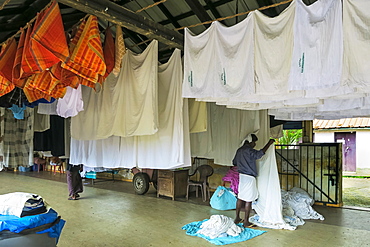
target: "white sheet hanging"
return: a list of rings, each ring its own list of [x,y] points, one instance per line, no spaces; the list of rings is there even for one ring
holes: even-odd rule
[[[215,36],[215,49],[213,52],[217,53],[216,62],[216,69],[212,72],[217,74],[217,81],[211,82],[208,82],[213,84],[214,92],[213,96],[216,98],[229,98],[232,100],[243,99],[255,93],[254,76],[254,23],[253,12],[251,12],[245,19],[237,24],[230,27],[225,26],[219,22],[214,22],[216,35]],[[220,68],[219,72],[215,70]]]
[[[255,25],[255,76],[256,92],[257,96],[264,95],[268,95],[268,97],[256,97],[257,100],[263,99],[270,100],[281,100],[291,98],[295,98],[303,92],[289,92],[288,87],[288,80],[290,71],[293,48],[293,27],[295,16],[296,3],[294,0],[281,14],[273,18],[266,16],[259,11],[254,11]]]
[[[257,186],[259,194],[258,200],[252,204],[252,208],[255,210],[259,217],[258,221],[253,220],[256,218],[251,217],[251,222],[263,227],[273,228],[278,229],[285,229],[294,230],[295,228],[286,223],[283,218],[282,211],[282,205],[280,184],[278,174],[275,155],[275,148],[272,144],[260,160],[257,160],[258,177],[257,178]]]
[[[42,114],[37,113],[38,106],[35,106],[34,111],[34,131],[37,132],[42,132],[47,130],[50,129],[50,115]]]
[[[119,77],[115,83],[115,78],[111,77],[107,81],[112,82],[109,87],[104,87],[107,91],[103,94],[109,98],[103,98],[101,117],[99,118],[98,133],[98,138],[105,138],[113,135],[126,137],[128,136],[151,135],[158,131],[158,101],[157,97],[158,49],[158,40],[153,40],[148,46],[143,53],[137,55],[128,50],[122,60],[122,68]],[[105,102],[109,99],[109,103]]]
[[[343,42],[342,21],[342,5],[341,1],[335,0],[319,0],[308,6],[301,0],[296,0],[296,10],[294,22],[294,45],[289,82],[289,90],[302,90],[324,88],[341,84],[340,83],[341,74],[342,68]]]
[[[159,66],[158,71],[158,101],[159,128],[158,132],[152,135],[140,136],[137,137],[138,145],[138,158],[137,156],[138,167],[142,168],[165,169],[183,167],[192,165],[190,163],[184,164],[184,151],[186,147],[184,145],[184,135],[190,133],[184,133],[183,108],[183,100],[181,96],[182,86],[182,72],[181,51],[176,49],[167,63]]]
[[[189,123],[190,133],[194,133],[203,132],[207,130],[207,102],[195,101],[195,99],[190,98],[188,99],[189,111]]]
[[[219,71],[221,70],[216,68],[216,58],[215,54],[216,49],[215,44],[215,30],[216,26],[213,22],[211,26],[202,33],[198,35],[194,35],[187,27],[184,31],[184,72],[182,96],[186,98],[199,98],[214,97],[214,92],[213,83],[217,82],[217,77],[215,71]]]
[[[219,106],[212,103],[208,103],[208,124],[207,131],[205,132],[191,134],[191,145],[192,157],[199,157],[213,159],[215,164],[230,166],[232,165],[232,160],[238,147],[247,134],[254,132],[258,130],[258,137],[262,136],[265,140],[265,136],[269,137],[269,128],[265,129],[263,126],[269,126],[269,121],[267,111],[249,111],[234,109],[229,109],[224,106]]]
[[[56,111],[59,116],[66,118],[76,116],[79,112],[84,110],[83,107],[83,103],[81,89],[82,85],[79,85],[77,89],[75,89],[71,87],[67,87],[67,91],[64,97],[60,99],[57,100],[57,106]]]
[[[343,0],[343,26],[344,46],[343,69],[343,82],[347,85],[357,88],[362,92],[370,92],[370,75],[369,71],[370,65],[370,35],[369,37],[370,29],[370,16],[368,12],[370,8],[370,1],[364,0]]]

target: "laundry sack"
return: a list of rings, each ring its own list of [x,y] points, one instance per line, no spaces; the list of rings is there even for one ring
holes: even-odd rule
[[[210,200],[210,204],[212,208],[219,210],[231,210],[236,209],[236,206],[237,198],[230,188],[227,188],[222,186],[218,186],[218,187],[212,196]]]

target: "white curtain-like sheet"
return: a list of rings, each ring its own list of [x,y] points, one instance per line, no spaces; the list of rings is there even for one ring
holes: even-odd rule
[[[344,114],[340,111],[347,111],[345,117],[368,117],[370,107],[367,100],[369,89],[370,73],[367,72],[369,52],[369,26],[370,18],[366,11],[370,4],[365,0],[319,0],[307,6],[302,0],[294,0],[279,15],[272,18],[264,15],[259,11],[252,11],[242,22],[230,27],[225,27],[216,21],[203,33],[195,35],[187,28],[185,33],[183,97],[194,98],[199,101],[212,102],[235,109],[252,110],[260,110],[269,109],[269,114],[280,120],[311,120],[316,118],[340,119]],[[330,101],[350,102],[350,105],[340,103],[336,109],[329,108]],[[358,104],[351,103],[354,99],[363,102]]]
[[[301,0],[295,0],[296,4],[294,27],[294,43],[292,62],[290,73],[289,86],[289,90],[301,90],[316,89],[334,86],[340,84],[342,67],[343,45],[342,18],[342,6],[341,1],[333,0],[319,0],[308,6]]]
[[[215,30],[216,26],[213,22],[209,28],[199,35],[194,35],[189,29],[185,28],[184,41],[185,39],[184,50],[184,76],[182,93],[183,97],[190,98],[205,98],[214,96],[212,83],[217,81],[216,73],[213,73],[214,70],[219,71],[216,67],[215,46]]]
[[[343,69],[343,82],[347,85],[356,88],[361,92],[370,92],[370,75],[369,71],[370,65],[370,35],[369,37],[370,29],[370,15],[368,10],[370,9],[370,1],[364,0],[343,0],[343,24],[344,46]]]
[[[251,222],[259,226],[277,229],[285,229],[294,230],[295,228],[284,221],[282,211],[282,204],[280,184],[279,179],[276,162],[274,145],[271,145],[264,155],[261,159],[257,161],[258,174],[257,181],[257,186],[259,194],[258,200],[252,204],[252,208],[255,210],[258,215],[258,221],[255,220],[255,216],[250,218]],[[266,143],[259,141],[259,144]]]
[[[140,136],[137,137],[138,145],[138,166],[141,168],[151,168],[164,169],[182,167],[191,165],[190,163],[184,164],[184,150],[189,148],[184,146],[184,136],[190,134],[184,132],[183,105],[183,101],[181,96],[182,88],[182,70],[181,51],[176,49],[167,63],[159,66],[158,71],[158,101],[159,128],[158,132],[152,135]],[[189,156],[187,160],[191,160]],[[186,123],[188,126],[188,121]]]
[[[194,133],[203,132],[207,130],[207,106],[206,102],[199,101],[195,101],[195,99],[190,98],[189,100],[188,98],[189,112],[189,123],[190,133]]]
[[[42,132],[47,130],[50,129],[50,115],[42,114],[37,113],[38,106],[35,106],[34,109],[34,131],[37,132]]]
[[[55,102],[49,103],[39,103],[38,106],[37,113],[41,114],[52,115],[58,115],[56,110],[57,108],[57,100],[53,101]]]
[[[81,89],[82,85],[79,85],[77,89],[75,89],[71,87],[67,87],[67,91],[64,97],[60,99],[59,100],[58,98],[56,111],[59,116],[66,118],[75,116],[79,113],[77,112],[83,111],[83,103]]]
[[[73,117],[71,123],[80,125],[71,130],[80,131],[75,134],[85,137],[91,136],[96,139],[77,140],[72,135],[71,144],[70,164],[83,164],[88,167],[121,168],[130,168],[134,167],[160,169],[169,169],[190,166],[191,164],[190,152],[188,108],[187,100],[183,101],[181,95],[182,69],[180,51],[176,50],[168,63],[159,66],[159,73],[154,76],[158,77],[159,109],[159,128],[158,132],[152,135],[145,135],[124,137],[120,136],[112,136],[102,139],[97,139],[93,127],[97,128],[98,121],[95,123],[88,122],[90,130],[85,131],[83,123],[86,121],[93,121],[101,116],[94,111],[88,112],[91,109],[99,109],[107,106],[111,106],[107,100],[112,93],[112,89],[115,88],[117,81],[113,75],[109,75],[107,81],[103,84],[103,88],[100,93],[96,93],[91,89],[84,87],[82,91],[84,101],[87,111],[80,112],[77,117],[81,114],[80,118]],[[111,96],[112,101],[120,102],[122,100]],[[126,97],[122,93],[120,97]],[[104,110],[110,110],[109,107]],[[79,120],[73,122],[74,119]]]
[[[214,159],[214,163],[221,165],[232,166],[232,159],[234,158],[236,150],[237,150],[245,136],[251,133],[258,131],[258,137],[262,136],[265,140],[265,136],[269,137],[269,128],[265,129],[263,126],[269,126],[269,119],[266,111],[248,111],[236,109],[229,109],[223,106],[219,106],[212,103],[208,103],[208,126],[206,132],[196,133],[191,134],[191,145],[192,157],[196,157]]]
[[[94,140],[107,138],[111,136],[118,136],[125,137],[141,135],[151,135],[158,131],[158,101],[157,97],[158,43],[155,39],[142,54],[136,55],[131,52],[127,52],[122,61],[122,68],[120,74],[117,79],[112,73],[107,77],[100,92],[95,92],[86,88],[82,88],[82,94],[84,103],[89,105],[86,110],[81,112],[76,116],[72,118],[71,132],[74,139],[79,140]]]
[[[261,100],[273,101],[298,97],[300,92],[293,93],[288,91],[288,80],[290,72],[291,62],[293,50],[293,29],[295,17],[296,3],[294,0],[281,14],[273,18],[266,16],[259,11],[255,11],[254,15],[255,21],[255,55],[254,59],[255,63],[255,77],[256,91],[257,95],[269,96],[264,98],[257,97],[255,102],[261,102]]]

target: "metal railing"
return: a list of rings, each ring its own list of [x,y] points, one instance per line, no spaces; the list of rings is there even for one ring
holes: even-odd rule
[[[340,143],[303,143],[296,145],[276,145],[275,149],[281,187],[283,189],[288,191],[294,187],[298,187],[303,189],[309,193],[314,199],[315,201],[325,205],[330,204],[340,204],[342,201],[341,195],[342,185],[342,178],[341,174],[342,168],[342,147]]]

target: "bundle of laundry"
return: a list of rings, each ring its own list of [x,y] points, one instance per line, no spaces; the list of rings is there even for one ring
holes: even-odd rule
[[[48,237],[55,238],[57,242],[65,223],[57,213],[56,211],[49,207],[41,196],[35,194],[22,192],[15,192],[6,194],[0,195],[0,240],[7,240],[4,243],[14,238],[21,238],[26,235],[33,234],[39,234],[48,233]]]

